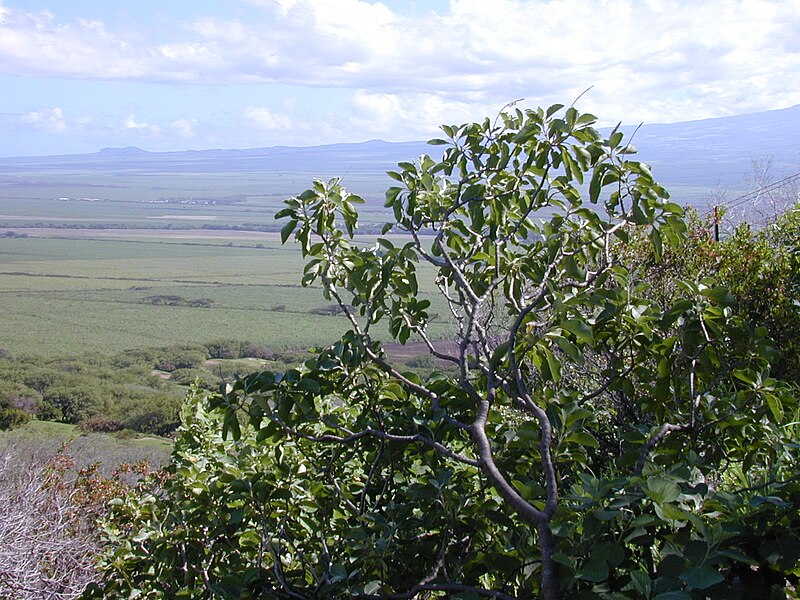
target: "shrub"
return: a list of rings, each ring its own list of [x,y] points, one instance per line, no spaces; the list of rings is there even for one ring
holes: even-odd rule
[[[119,431],[123,426],[120,421],[101,415],[94,415],[94,416],[84,419],[78,423],[79,429],[87,433],[98,432],[109,433]]]
[[[200,382],[200,386],[206,388],[212,387],[218,385],[221,381],[219,377],[207,369],[192,368],[190,369],[177,369],[171,373],[171,380],[177,384],[186,386],[194,384],[198,379]]]
[[[435,366],[435,362],[432,356],[428,355],[423,355],[410,358],[405,361],[406,365],[412,368],[419,369],[431,369]]]
[[[275,355],[266,345],[250,342],[243,342],[241,352],[241,357],[246,358],[255,358],[269,360]]]
[[[22,426],[29,422],[31,419],[31,414],[23,410],[16,408],[8,408],[4,409],[0,409],[0,430],[7,430]]]
[[[62,410],[56,406],[48,402],[45,401],[40,404],[36,414],[37,418],[44,421],[62,421],[64,417]]]
[[[178,369],[191,368],[195,368],[201,365],[208,357],[205,347],[176,347],[174,348],[165,348],[160,351],[156,358],[155,368],[161,370],[170,372]]]
[[[30,396],[18,396],[9,398],[10,407],[19,409],[24,411],[31,415],[35,415],[39,412],[41,404],[41,398],[37,395]]]
[[[313,315],[326,316],[334,316],[342,314],[345,309],[337,304],[330,304],[325,306],[315,307],[308,312]]]
[[[173,432],[179,425],[179,413],[182,400],[176,396],[160,396],[148,400],[135,407],[123,420],[124,427],[138,432],[162,436],[166,436]]]
[[[21,383],[10,381],[0,382],[0,408],[14,408],[22,410],[32,415],[36,414],[39,408],[41,401],[41,395],[31,388]]]
[[[239,358],[241,355],[242,342],[235,340],[215,340],[206,344],[205,343],[209,358],[225,359],[232,359]]]
[[[97,464],[80,469],[66,447],[52,457],[36,452],[31,455],[16,448],[0,451],[0,597],[11,600],[72,600],[81,597],[87,585],[98,577],[96,559],[101,549],[97,519],[105,513],[110,500],[132,489],[151,469],[144,463],[133,465],[107,465],[109,474],[102,474]]]
[[[43,402],[60,410],[63,421],[75,424],[87,418],[105,411],[108,407],[103,392],[88,384],[76,384],[74,385],[64,385],[49,387],[43,395]]]
[[[752,322],[766,327],[781,353],[780,358],[774,364],[774,375],[800,384],[800,286],[800,204],[780,216],[776,222],[760,230],[755,230],[745,225],[738,228],[730,238],[719,244],[719,277],[730,289],[738,301],[738,310]]]
[[[123,498],[107,526],[124,528],[105,557],[104,596],[339,598],[674,598],[781,597],[797,576],[800,559],[800,458],[797,390],[769,375],[774,352],[763,327],[754,327],[734,312],[730,291],[709,278],[678,283],[675,296],[655,301],[641,272],[620,250],[630,238],[630,224],[644,225],[655,258],[686,240],[683,213],[614,130],[607,139],[591,126],[596,118],[557,105],[546,110],[513,110],[479,123],[443,127],[441,160],[424,155],[415,163],[400,163],[385,199],[394,219],[386,227],[411,234],[401,246],[381,237],[369,248],[354,238],[362,199],[347,192],[338,179],[313,181],[313,187],[285,202],[281,239],[295,238],[307,263],[300,283],[316,285],[348,315],[341,339],[285,373],[261,372],[235,382],[218,393],[194,391],[186,406],[168,483],[161,493]],[[456,367],[453,373],[408,374],[372,336],[381,320],[398,343],[421,339],[438,359]],[[419,263],[429,268],[456,324],[454,345],[433,340],[431,302],[420,293]]]

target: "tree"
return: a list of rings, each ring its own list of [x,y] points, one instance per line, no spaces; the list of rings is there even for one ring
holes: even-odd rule
[[[784,425],[798,405],[786,386],[768,376],[773,351],[765,333],[733,314],[731,293],[708,280],[678,282],[682,294],[666,308],[651,298],[639,270],[626,264],[624,248],[633,228],[644,228],[657,259],[665,246],[680,246],[686,231],[680,211],[615,131],[606,139],[593,128],[595,117],[556,105],[548,109],[504,112],[494,121],[442,128],[448,139],[430,142],[445,147],[441,161],[425,155],[389,174],[399,184],[385,193],[394,221],[383,229],[404,234],[366,247],[355,239],[360,198],[347,192],[338,179],[314,182],[313,188],[286,202],[282,241],[294,235],[307,259],[302,284],[317,284],[345,313],[350,331],[299,369],[247,376],[206,399],[194,397],[193,414],[179,436],[171,484],[140,521],[138,499],[120,515],[133,539],[153,539],[138,552],[128,543],[110,557],[106,592],[170,583],[198,595],[204,590],[230,597],[269,595],[288,598],[559,597],[567,592],[588,597],[688,598],[740,593],[746,571],[764,588],[781,590],[797,564],[798,503],[796,425]],[[395,367],[376,338],[384,323],[397,341],[421,340],[444,368],[423,378]],[[429,334],[436,317],[430,300],[422,294],[429,272],[453,324],[455,340],[444,344]],[[213,556],[196,569],[187,558],[201,551],[189,532],[203,531],[202,544],[219,543]],[[199,502],[214,502],[214,510],[199,510],[190,500],[194,489]]]

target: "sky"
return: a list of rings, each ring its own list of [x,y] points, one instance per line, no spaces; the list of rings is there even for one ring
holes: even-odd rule
[[[384,0],[0,0],[0,157],[94,152],[104,147],[136,146],[149,151],[313,145],[381,139],[392,141],[419,140],[437,136],[439,124],[457,124],[495,115],[510,101],[524,108],[577,101],[577,108],[597,115],[601,124],[667,123],[756,112],[800,105],[800,0]]]

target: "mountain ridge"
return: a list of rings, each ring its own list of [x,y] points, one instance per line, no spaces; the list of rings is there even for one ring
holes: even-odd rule
[[[734,189],[741,186],[744,175],[752,170],[753,162],[769,155],[775,178],[800,171],[800,104],[784,109],[667,124],[627,125],[620,127],[638,151],[637,158],[652,166],[657,179],[672,192],[691,201],[709,197],[715,187]],[[153,152],[133,146],[121,148],[104,148],[96,153],[26,157],[0,158],[0,174],[28,173],[91,172],[147,175],[151,173],[176,174],[299,173],[322,177],[350,174],[360,174],[373,179],[384,176],[385,171],[395,168],[398,162],[413,159],[424,153],[435,155],[442,150],[423,141],[389,142],[374,139],[355,143],[346,142],[312,146],[277,146],[243,149],[218,149]],[[601,128],[607,134],[611,128]]]

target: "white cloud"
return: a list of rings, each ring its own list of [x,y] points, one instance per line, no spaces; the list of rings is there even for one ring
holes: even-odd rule
[[[66,132],[68,128],[62,109],[58,107],[31,112],[21,117],[22,121],[48,133],[56,133],[58,134]]]
[[[372,137],[382,137],[390,139],[422,139],[436,136],[440,133],[438,127],[441,123],[459,123],[482,118],[483,116],[497,112],[502,107],[479,102],[475,103],[450,100],[443,96],[435,94],[399,94],[376,93],[360,90],[354,94],[352,101],[354,115],[352,119],[352,129],[364,132]]]
[[[197,120],[195,119],[179,119],[171,122],[171,127],[181,138],[190,138],[195,137],[196,134],[194,130]]]
[[[356,0],[250,0],[260,10],[253,19],[221,19],[202,15],[156,32],[116,30],[93,18],[61,23],[48,11],[36,13],[0,6],[0,73],[90,79],[125,79],[220,86],[226,83],[269,84],[352,89],[357,114],[350,120],[383,137],[421,129],[419,123],[450,122],[496,112],[504,103],[524,96],[530,105],[571,100],[593,85],[580,106],[608,118],[663,122],[768,109],[800,103],[797,75],[800,70],[800,0],[451,0],[447,11],[403,14],[380,2]],[[263,107],[250,107],[244,117],[264,129],[285,130],[295,125],[288,117]]]
[[[123,128],[131,130],[137,130],[149,132],[154,133],[158,133],[161,129],[156,125],[150,124],[146,122],[137,121],[134,115],[128,115],[123,121]]]
[[[249,107],[244,112],[245,119],[251,123],[262,129],[271,130],[288,130],[292,128],[292,122],[290,118],[284,115],[274,112],[267,107]]]

